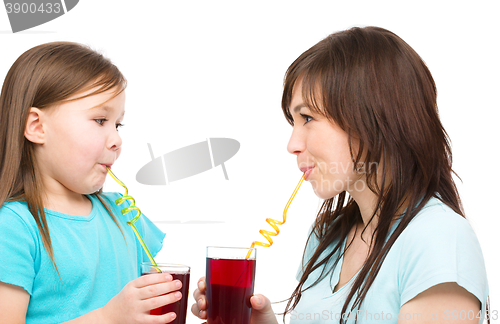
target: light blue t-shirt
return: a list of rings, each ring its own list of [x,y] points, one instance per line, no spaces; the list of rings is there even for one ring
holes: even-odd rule
[[[114,201],[122,196],[117,193],[106,193],[108,205],[118,220],[125,235],[126,242],[119,229],[97,197],[93,195],[88,196],[93,206],[91,213],[87,216],[79,216],[69,215],[45,209],[45,213],[50,233],[56,263],[59,275],[56,271],[43,245],[39,230],[33,217],[30,213],[25,202],[5,202],[0,211],[0,281],[24,288],[31,295],[26,317],[26,324],[59,323],[73,319],[103,306],[123,288],[126,284],[140,275],[140,262],[149,260],[127,222],[134,216],[135,211],[122,216],[120,210],[128,206],[128,201],[117,207]],[[154,256],[161,248],[165,234],[144,216],[134,223]]]
[[[332,291],[338,282],[343,259],[341,259],[333,271],[333,275],[329,274],[315,286],[303,292],[300,301],[291,314],[291,324],[339,323],[340,317],[344,316],[348,323],[353,323],[356,315],[359,323],[398,323],[398,317],[412,319],[429,320],[436,319],[436,314],[399,314],[401,306],[418,294],[440,283],[455,282],[477,297],[481,304],[482,314],[484,314],[488,291],[488,286],[484,260],[478,240],[468,221],[437,199],[432,197],[397,239],[388,253],[362,305],[348,316],[353,299],[347,309],[347,314],[342,315],[342,309],[353,283],[359,272],[345,285],[333,294]],[[318,245],[318,238],[313,234],[306,248],[304,260],[309,260]],[[322,268],[318,268],[310,274],[302,289],[307,288],[318,278]],[[331,268],[338,255],[343,253],[346,241],[344,240],[341,251],[333,256],[326,266]],[[448,314],[438,314],[440,319],[445,318],[452,319],[454,315],[451,309]],[[325,250],[319,260],[329,253],[337,242],[333,242],[328,251]],[[297,272],[297,281],[302,275],[302,264]],[[398,220],[390,230],[391,235],[399,223]],[[467,316],[481,316],[481,314],[467,314]]]

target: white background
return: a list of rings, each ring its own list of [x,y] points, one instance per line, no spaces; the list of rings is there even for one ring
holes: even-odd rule
[[[167,233],[163,248],[157,260],[191,265],[190,305],[194,302],[191,294],[199,277],[205,273],[205,247],[209,245],[248,246],[253,240],[264,240],[257,230],[268,227],[266,217],[281,219],[284,207],[301,175],[294,158],[285,149],[292,129],[284,119],[280,106],[283,77],[286,69],[296,57],[330,33],[356,26],[375,25],[393,31],[413,47],[429,66],[437,85],[441,119],[452,141],[454,168],[463,181],[457,183],[467,215],[480,241],[486,263],[493,311],[498,309],[500,268],[498,260],[499,212],[497,207],[499,175],[498,130],[500,74],[498,36],[500,31],[495,1],[476,1],[473,6],[461,1],[420,1],[411,3],[396,1],[255,1],[245,3],[233,1],[133,1],[115,1],[82,0],[75,8],[62,17],[24,32],[12,34],[5,9],[0,8],[0,76],[2,80],[17,57],[33,46],[51,41],[66,40],[87,44],[109,57],[120,69],[128,80],[125,127],[120,130],[124,143],[122,155],[113,170],[126,184],[141,210]],[[296,284],[294,277],[305,244],[307,231],[321,203],[305,182],[289,210],[287,221],[272,247],[259,249],[255,291],[277,301],[289,297]],[[241,142],[240,151],[226,163],[229,181],[225,180],[221,167],[168,185],[155,187],[139,184],[135,178],[136,172],[151,159],[146,143],[151,143],[156,156],[205,140],[210,137],[229,137]],[[173,224],[169,221],[220,221],[213,224]],[[109,191],[123,191],[109,178],[104,188]],[[202,323],[189,314],[188,323]],[[275,305],[275,311],[282,310],[284,305]]]

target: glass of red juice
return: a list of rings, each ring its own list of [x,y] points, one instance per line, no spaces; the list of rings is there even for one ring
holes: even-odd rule
[[[208,313],[207,324],[250,324],[251,307],[250,299],[254,291],[254,287],[256,263],[256,249],[224,247],[207,247],[206,269],[206,273]],[[245,258],[250,250],[250,258]]]
[[[182,284],[180,291],[183,297],[177,302],[154,309],[150,311],[150,315],[160,315],[172,312],[176,314],[176,319],[170,323],[175,324],[185,324],[187,311],[188,297],[190,274],[190,267],[185,265],[164,263],[157,263],[156,267],[152,263],[146,262],[142,262],[142,275],[153,274],[159,273],[158,269],[163,273],[167,273],[171,274],[174,280],[180,280]]]

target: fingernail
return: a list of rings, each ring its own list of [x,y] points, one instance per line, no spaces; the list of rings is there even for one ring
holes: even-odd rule
[[[262,302],[262,301],[259,297],[255,297],[255,302],[257,306],[261,306]]]
[[[200,307],[201,306],[202,298],[201,298],[197,301],[198,307]]]
[[[176,298],[180,299],[182,296],[183,295],[179,292],[177,292],[174,294]]]
[[[181,288],[182,286],[182,284],[179,280],[177,283],[176,281],[176,286],[177,288]]]
[[[176,314],[175,313],[171,313],[170,316],[172,320],[176,318]]]
[[[165,276],[167,280],[168,281],[174,280],[173,279],[173,278],[170,274],[166,274]]]

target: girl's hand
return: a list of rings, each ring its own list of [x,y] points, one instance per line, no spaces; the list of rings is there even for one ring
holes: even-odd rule
[[[118,323],[123,324],[128,323],[133,324],[137,323],[150,324],[159,324],[168,323],[176,318],[176,314],[172,312],[162,315],[150,315],[150,310],[169,304],[173,303],[181,299],[182,295],[178,290],[182,287],[182,283],[178,280],[172,281],[172,276],[169,274],[162,273],[160,274],[150,274],[142,276],[130,282],[114,297],[101,309],[103,317],[107,319],[107,323]]]
[[[272,309],[269,299],[262,295],[253,295],[250,300],[252,307],[250,324],[276,324],[278,323],[275,315]],[[194,291],[193,296],[197,302],[193,304],[191,310],[193,314],[201,319],[207,319],[207,315],[208,303],[206,297],[206,280],[203,276],[198,282],[198,288]]]

